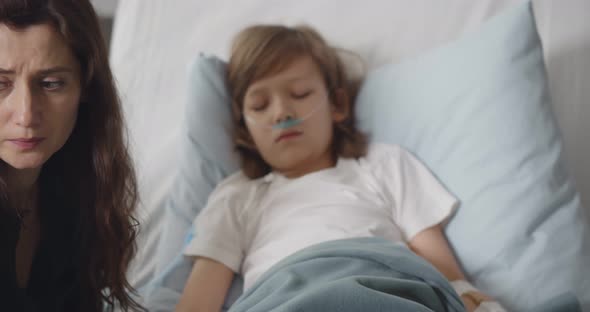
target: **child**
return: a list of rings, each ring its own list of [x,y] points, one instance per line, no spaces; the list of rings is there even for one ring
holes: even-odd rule
[[[185,254],[197,258],[176,311],[219,311],[235,272],[243,275],[246,289],[252,285],[258,277],[281,259],[305,247],[331,240],[359,237],[381,237],[396,242],[405,242],[416,253],[430,262],[454,284],[469,311],[473,311],[479,303],[490,299],[470,287],[467,292],[460,287],[469,286],[444,236],[441,224],[452,212],[457,202],[412,154],[396,146],[369,144],[366,136],[356,128],[353,105],[354,89],[335,50],[327,45],[317,32],[307,27],[253,26],[242,31],[235,39],[228,69],[228,81],[233,101],[234,141],[241,158],[242,172],[230,176],[215,189],[202,213],[195,220],[196,236],[185,250]]]

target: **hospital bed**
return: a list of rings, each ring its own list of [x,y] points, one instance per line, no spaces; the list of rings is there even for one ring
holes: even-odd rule
[[[116,12],[111,49],[111,61],[123,102],[133,156],[139,178],[141,201],[138,216],[142,225],[138,246],[138,253],[128,274],[134,288],[145,289],[171,267],[181,248],[191,223],[169,224],[175,218],[187,220],[194,216],[178,214],[171,219],[170,205],[177,187],[186,118],[185,111],[191,100],[191,66],[201,52],[227,60],[232,36],[245,26],[255,23],[309,24],[316,28],[333,44],[358,54],[365,61],[367,73],[384,66],[410,61],[467,35],[477,33],[489,19],[516,5],[523,5],[523,0],[380,1],[334,0],[273,1],[269,0],[234,1],[177,0],[173,1],[150,0],[121,0]],[[587,121],[590,115],[590,22],[585,18],[590,9],[590,2],[583,0],[534,0],[533,4],[536,26],[541,39],[547,76],[547,91],[551,98],[551,110],[558,126],[559,163],[565,164],[564,175],[559,181],[566,181],[576,193],[569,196],[571,214],[584,219],[590,214],[590,125]],[[504,292],[498,283],[506,283],[505,290],[512,289],[509,281],[499,281],[485,274],[486,268],[469,270],[470,260],[465,258],[465,265],[480,287],[507,301],[509,307],[532,307],[539,298],[522,296],[522,302]],[[587,272],[580,272],[571,290],[586,309],[590,303],[590,280]],[[580,261],[589,259],[587,225],[579,225],[579,239],[574,237],[576,248],[572,253]],[[425,161],[428,157],[420,154],[418,148],[414,152]],[[502,266],[502,259],[497,259],[495,265]],[[540,287],[531,281],[530,288]],[[546,290],[557,295],[559,290]],[[470,255],[469,250],[458,255]],[[562,268],[567,276],[569,268]]]

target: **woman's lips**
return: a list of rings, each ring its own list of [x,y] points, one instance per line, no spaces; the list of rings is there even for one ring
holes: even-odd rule
[[[9,141],[18,147],[24,150],[32,149],[39,145],[44,139],[45,138],[32,138],[28,139],[24,138],[21,138],[17,139],[9,140]]]

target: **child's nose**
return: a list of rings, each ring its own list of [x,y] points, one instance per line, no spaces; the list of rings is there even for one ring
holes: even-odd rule
[[[282,97],[275,100],[275,113],[274,122],[277,123],[285,120],[289,118],[295,118],[294,114],[292,102],[287,98]]]

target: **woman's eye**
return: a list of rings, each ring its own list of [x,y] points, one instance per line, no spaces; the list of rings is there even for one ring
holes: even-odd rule
[[[45,90],[52,91],[56,90],[64,86],[65,84],[65,82],[60,80],[45,80],[47,81],[42,81],[42,86]]]
[[[0,91],[2,91],[10,87],[11,85],[12,84],[8,81],[0,81]]]

